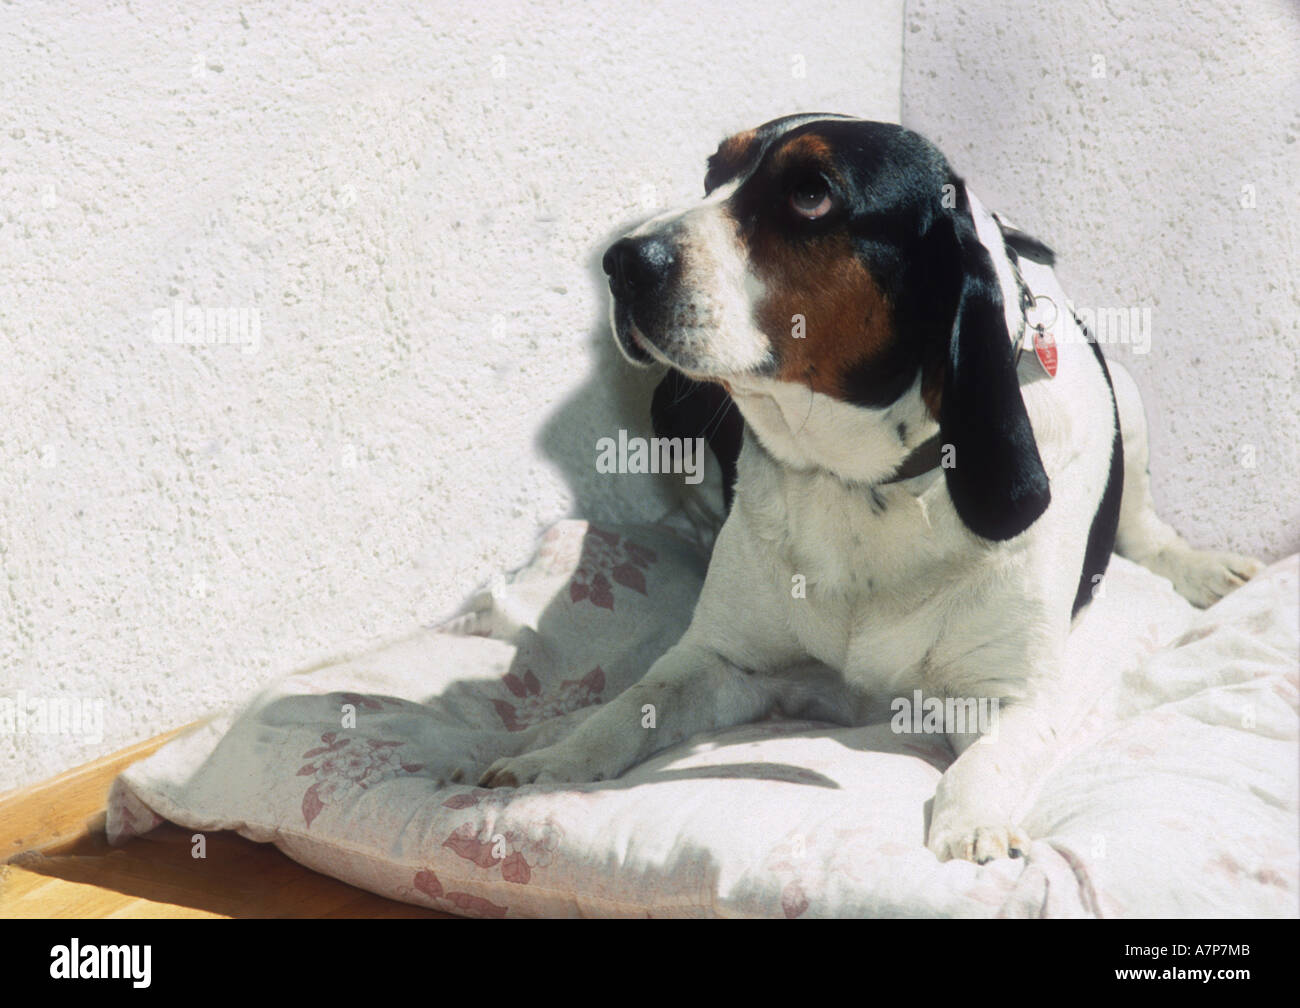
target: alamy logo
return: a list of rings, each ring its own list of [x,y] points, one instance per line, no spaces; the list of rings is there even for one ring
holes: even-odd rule
[[[151,982],[151,945],[81,945],[75,937],[68,945],[56,945],[51,948],[50,976],[55,979],[130,979],[134,988],[148,988]]]
[[[629,437],[627,431],[620,429],[617,440],[605,436],[596,441],[597,456],[596,467],[598,473],[668,473],[683,474],[686,484],[699,484],[703,478],[704,438],[656,438]]]
[[[105,702],[101,699],[30,696],[20,689],[14,697],[0,696],[0,734],[37,735],[68,735],[78,737],[90,743],[99,743],[103,738]]]
[[[983,740],[996,741],[998,729],[999,698],[923,697],[921,690],[914,690],[912,698],[898,697],[891,702],[891,709],[894,713],[890,723],[892,731],[897,734],[937,734],[978,732]]]
[[[1077,306],[1067,301],[1067,307],[1098,343],[1104,346],[1117,345],[1131,346],[1133,353],[1144,355],[1150,353],[1152,342],[1152,309],[1150,305],[1116,307],[1110,306]]]
[[[244,354],[254,354],[260,349],[262,335],[260,312],[257,308],[221,307],[203,307],[196,305],[186,305],[177,298],[170,309],[161,307],[153,312],[151,338],[154,343],[165,345],[239,345]]]

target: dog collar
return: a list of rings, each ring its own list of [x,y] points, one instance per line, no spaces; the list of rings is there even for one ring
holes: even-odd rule
[[[936,434],[916,448],[905,458],[891,478],[882,481],[881,486],[901,482],[924,474],[938,467],[941,461],[943,444],[940,434]]]

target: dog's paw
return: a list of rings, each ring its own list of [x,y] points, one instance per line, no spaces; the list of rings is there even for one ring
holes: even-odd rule
[[[478,771],[467,765],[458,765],[444,772],[437,780],[438,786],[461,785],[472,779],[476,779]]]
[[[513,788],[531,784],[584,783],[602,779],[600,775],[591,771],[558,744],[517,755],[496,760],[479,779],[478,786],[485,788]]]
[[[1207,608],[1243,584],[1264,568],[1263,564],[1256,559],[1232,553],[1194,550],[1182,546],[1164,550],[1155,557],[1148,566],[1155,572],[1169,579],[1178,592],[1199,608]]]
[[[1024,857],[1029,850],[1030,838],[1016,826],[980,826],[971,827],[950,827],[931,831],[931,836],[927,845],[940,861],[963,860],[984,864],[996,859]]]

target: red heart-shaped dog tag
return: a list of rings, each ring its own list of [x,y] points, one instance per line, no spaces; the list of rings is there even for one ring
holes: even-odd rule
[[[1035,332],[1033,338],[1033,344],[1036,356],[1049,377],[1055,377],[1058,364],[1058,353],[1054,338],[1050,333]]]

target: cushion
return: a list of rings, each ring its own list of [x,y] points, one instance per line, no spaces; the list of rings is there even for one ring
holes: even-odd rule
[[[888,722],[856,728],[775,719],[695,738],[608,782],[487,790],[472,786],[484,767],[545,725],[563,725],[635,682],[685,630],[706,569],[707,552],[669,526],[623,527],[574,520],[550,528],[530,565],[479,593],[460,617],[357,656],[295,673],[132,766],[114,783],[108,809],[108,837],[119,844],[167,819],[195,832],[227,829],[275,846],[304,865],[397,900],[473,916],[1295,916],[1297,903],[1297,557],[1278,563],[1204,614],[1193,609],[1160,578],[1118,557],[1069,643],[1067,662],[1094,694],[1024,823],[1034,840],[1024,860],[939,863],[924,845],[926,804],[952,754],[942,737],[892,733]]]

